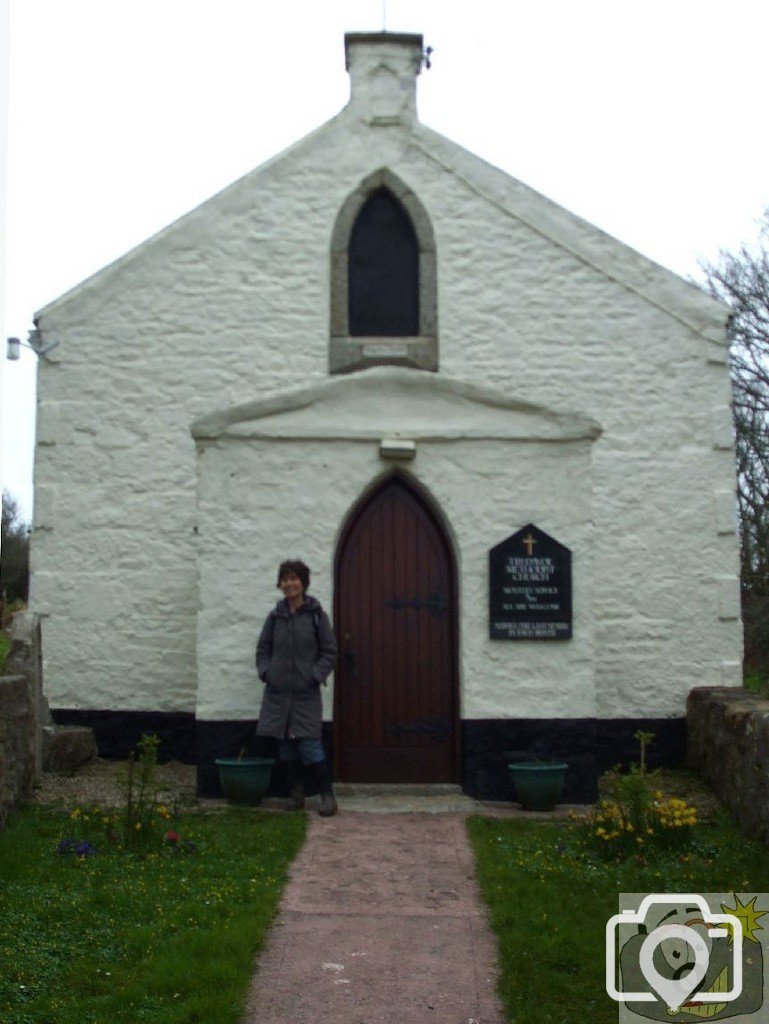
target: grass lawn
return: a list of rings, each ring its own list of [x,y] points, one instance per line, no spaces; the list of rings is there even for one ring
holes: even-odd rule
[[[505,820],[475,817],[468,820],[468,829],[476,855],[481,886],[499,942],[502,975],[500,989],[510,1022],[517,1024],[573,1024],[584,1021],[593,1024],[616,1024],[619,1006],[606,995],[604,985],[606,921],[617,912],[619,892],[769,892],[769,851],[763,846],[748,840],[722,813],[696,827],[693,839],[683,853],[664,853],[650,858],[647,867],[631,861],[608,863],[586,850],[570,822]]]
[[[764,673],[754,670],[744,672],[744,685],[745,689],[765,699],[769,696],[769,680]]]
[[[2,668],[7,653],[10,648],[11,644],[10,638],[4,633],[0,632],[0,668]]]
[[[6,831],[0,835],[0,1020],[5,1024],[100,1024],[148,1020],[160,1024],[234,1024],[240,1019],[255,958],[274,916],[289,864],[305,839],[305,816],[233,809],[218,813],[181,815],[170,823],[178,839],[167,839],[141,854],[110,847],[91,857],[56,853],[60,839],[82,839],[91,828],[98,848],[98,822],[74,819],[61,810],[29,808],[12,815]]]

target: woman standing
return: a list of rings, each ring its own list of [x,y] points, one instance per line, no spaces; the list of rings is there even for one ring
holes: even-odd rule
[[[318,601],[306,593],[310,580],[310,569],[300,560],[288,560],[280,564],[277,584],[284,596],[268,616],[260,633],[256,649],[257,672],[265,686],[256,735],[277,738],[279,759],[287,763],[291,789],[290,809],[304,808],[303,765],[314,776],[321,798],[320,814],[327,817],[338,812],[330,772],[321,742],[322,704],[320,691],[337,658],[337,645],[329,619]]]

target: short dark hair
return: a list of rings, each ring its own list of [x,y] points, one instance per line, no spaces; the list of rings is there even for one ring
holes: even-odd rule
[[[310,570],[308,566],[300,560],[286,560],[281,563],[278,571],[277,586],[279,587],[282,579],[289,574],[295,574],[299,579],[305,592],[308,588],[310,583]]]

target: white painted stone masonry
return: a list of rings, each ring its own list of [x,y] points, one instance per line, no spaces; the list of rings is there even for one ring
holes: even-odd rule
[[[333,557],[351,502],[390,469],[379,456],[379,440],[399,424],[401,436],[416,440],[416,455],[407,467],[442,511],[459,562],[461,713],[464,718],[499,717],[501,708],[536,705],[544,716],[560,717],[566,699],[573,717],[591,717],[595,712],[592,606],[590,447],[598,433],[597,425],[583,417],[560,415],[514,402],[499,393],[473,388],[421,371],[381,368],[333,380],[319,388],[283,394],[277,402],[250,404],[225,417],[210,417],[194,425],[200,448],[199,551],[201,605],[198,647],[199,675],[198,716],[216,718],[225,699],[221,679],[225,676],[228,715],[245,718],[253,713],[253,620],[237,612],[243,602],[263,619],[275,598],[261,583],[275,576],[275,551],[303,551],[323,582],[333,579]],[[511,522],[541,521],[575,551],[575,640],[566,644],[529,644],[525,659],[515,659],[512,645],[488,640],[487,537],[505,537]],[[316,593],[330,607],[328,584]],[[325,692],[328,717],[333,705],[333,690]],[[224,522],[219,512],[223,502],[231,512]],[[556,689],[547,684],[554,676],[563,681]],[[457,418],[463,424],[465,436],[457,435]]]
[[[410,424],[423,399],[401,383],[403,375],[472,384],[483,392],[461,401],[435,397],[443,430],[421,438],[409,470],[433,497],[453,541],[460,573],[460,656],[462,715],[467,718],[680,716],[692,685],[739,684],[741,651],[729,382],[724,335],[726,311],[707,296],[419,123],[403,90],[402,52],[385,48],[375,59],[353,49],[363,86],[336,118],[43,310],[37,321],[44,339],[61,343],[40,366],[32,604],[43,620],[46,689],[53,708],[194,711],[208,719],[254,717],[259,695],[251,661],[255,630],[274,600],[274,566],[282,557],[304,557],[314,570],[314,592],[330,608],[334,551],[346,513],[387,466],[379,457],[380,430]],[[328,376],[331,233],[340,207],[362,179],[385,167],[415,193],[431,220],[437,251],[439,372],[375,370],[340,378]],[[530,520],[574,551],[575,639],[562,643],[490,642],[486,620],[487,550]],[[272,433],[261,429],[270,417],[233,412],[211,425],[211,414],[330,381],[348,385],[306,422],[330,437],[297,428],[306,413],[286,411]],[[370,436],[362,437],[351,406],[356,378],[378,380],[393,402],[372,412]],[[495,415],[494,393],[511,403],[505,414],[521,428],[505,436]],[[542,438],[543,424],[581,424],[578,437]],[[471,437],[474,427],[492,423],[487,437]]]

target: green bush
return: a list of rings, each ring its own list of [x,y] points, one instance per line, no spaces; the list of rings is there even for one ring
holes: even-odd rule
[[[633,856],[641,860],[661,849],[668,850],[683,849],[690,839],[697,822],[697,809],[681,798],[666,795],[657,783],[657,775],[646,770],[646,749],[654,738],[653,734],[640,731],[634,734],[640,745],[640,760],[625,773],[616,768],[604,776],[600,786],[602,797],[598,804],[586,818],[580,820],[577,827],[585,844],[606,859],[620,859]]]

